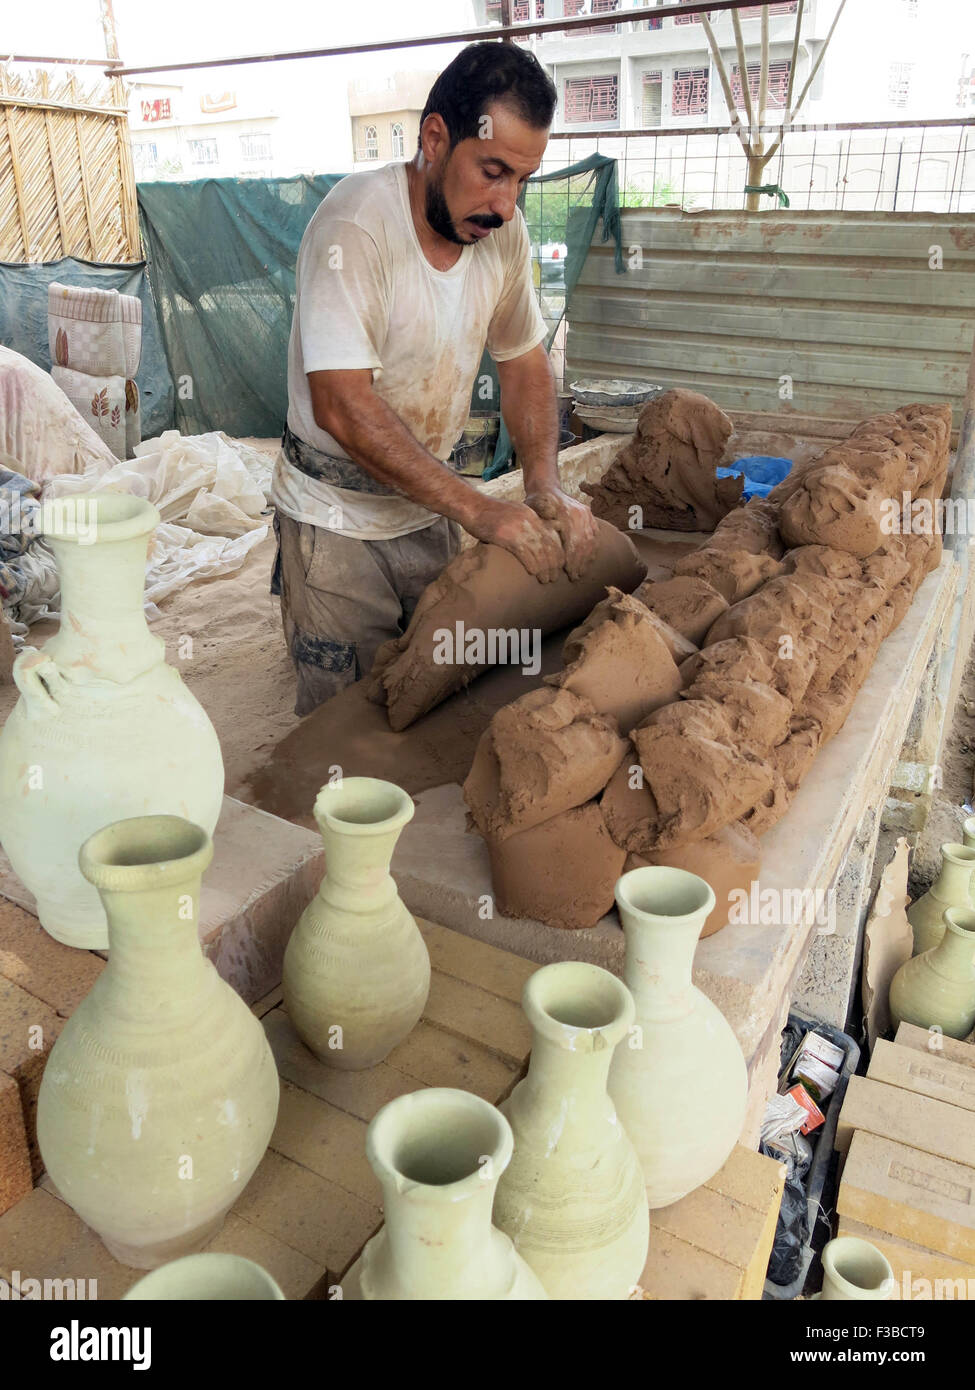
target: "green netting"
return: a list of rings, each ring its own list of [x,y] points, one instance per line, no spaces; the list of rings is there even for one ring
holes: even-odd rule
[[[305,227],[320,203],[342,174],[282,179],[212,179],[199,181],[142,183],[138,187],[139,207],[152,284],[175,390],[175,425],[185,434],[220,429],[237,436],[280,436],[287,411],[287,351],[294,300],[296,256]]]
[[[343,174],[283,179],[210,179],[202,181],[142,183],[137,189],[151,282],[175,393],[174,423],[185,434],[220,429],[234,435],[278,436],[287,412],[287,350],[294,300],[296,256],[305,227],[322,199]],[[522,200],[534,247],[553,241],[567,245],[563,274],[554,283],[542,273],[539,293],[551,344],[600,219],[603,223],[603,240],[616,239],[616,271],[623,271],[616,161],[595,155],[567,168],[530,181]],[[471,404],[475,411],[498,409],[499,392],[495,368],[486,353]],[[510,458],[510,442],[503,428],[488,476],[504,470]]]

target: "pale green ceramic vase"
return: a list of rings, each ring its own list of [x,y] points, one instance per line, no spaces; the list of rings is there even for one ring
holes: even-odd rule
[[[891,1299],[895,1285],[893,1271],[885,1256],[873,1244],[856,1237],[838,1237],[827,1243],[822,1252],[823,1284],[821,1292],[814,1296],[823,1301],[883,1301]]]
[[[975,848],[959,843],[947,843],[941,846],[942,861],[940,871],[931,888],[911,905],[906,914],[913,930],[915,956],[931,949],[941,940],[944,930],[943,915],[951,907],[967,908],[972,906],[971,897],[972,874],[975,869]]]
[[[500,1178],[493,1219],[539,1277],[551,1299],[626,1299],[644,1271],[649,1238],[649,1211],[639,1159],[607,1092],[608,1072],[616,1047],[626,1047],[635,1015],[632,995],[618,978],[595,965],[571,961],[544,966],[528,979],[523,992],[523,1008],[534,1030],[529,1072],[499,1108],[511,1123],[515,1145],[513,1160]]]
[[[548,1297],[540,1281],[516,1250],[511,1240],[491,1223],[497,1182],[512,1157],[513,1142],[510,1124],[496,1108],[481,1098],[461,1090],[430,1088],[399,1097],[382,1108],[370,1124],[366,1141],[367,1157],[382,1187],[385,1223],[341,1282],[343,1299],[504,1301],[543,1300]]]
[[[149,1269],[201,1249],[216,1233],[262,1159],[276,1121],[279,1087],[274,1059],[259,1020],[203,955],[198,937],[200,879],[214,853],[208,833],[179,817],[153,816],[126,820],[104,828],[86,841],[79,856],[82,873],[99,891],[108,920],[110,952],[107,966],[63,1028],[46,1063],[38,1101],[36,1133],[45,1165],[61,1196],[98,1235],[120,1264]]]
[[[890,990],[889,1010],[894,1025],[907,1022],[926,1029],[938,1027],[945,1035],[958,1039],[966,1038],[975,1024],[975,910],[968,908],[949,908],[944,915],[944,930],[939,944],[904,963],[894,976]]]
[[[274,1279],[259,1265],[243,1257],[228,1253],[204,1252],[170,1262],[142,1278],[123,1295],[123,1300],[142,1301],[284,1301],[284,1295]]]
[[[409,795],[393,783],[355,776],[322,787],[313,808],[325,849],[326,873],[317,892],[296,925],[287,946],[283,966],[283,999],[290,1020],[307,1047],[327,1066],[357,1071],[375,1066],[408,1035],[422,1015],[430,988],[430,963],[426,946],[415,920],[401,900],[389,868],[396,841],[416,809]]]

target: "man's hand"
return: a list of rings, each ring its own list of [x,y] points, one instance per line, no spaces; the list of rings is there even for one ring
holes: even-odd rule
[[[506,549],[516,557],[527,571],[543,583],[555,581],[566,563],[566,556],[556,527],[541,519],[540,513],[526,505],[481,497],[473,514],[463,522],[465,529],[477,539]]]
[[[579,579],[593,561],[597,531],[596,521],[588,507],[572,498],[559,489],[548,489],[526,496],[525,502],[538,516],[551,524],[561,539],[565,555],[565,569],[571,579]]]

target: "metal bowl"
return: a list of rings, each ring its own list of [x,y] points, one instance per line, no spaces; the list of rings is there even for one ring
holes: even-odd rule
[[[616,407],[642,404],[664,392],[665,387],[640,381],[617,379],[587,379],[570,383],[570,388],[576,401],[587,406],[612,406]]]

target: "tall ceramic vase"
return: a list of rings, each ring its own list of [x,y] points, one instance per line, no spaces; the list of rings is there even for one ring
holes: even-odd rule
[[[959,843],[947,843],[941,846],[941,868],[931,888],[911,905],[906,914],[913,930],[915,956],[932,949],[941,940],[944,930],[943,918],[945,910],[952,907],[967,908],[972,906],[971,896],[972,876],[975,869],[975,848]]]
[[[500,1108],[511,1124],[515,1143],[514,1157],[500,1179],[494,1209],[495,1224],[511,1238],[552,1299],[626,1299],[644,1271],[649,1241],[649,1213],[640,1162],[606,1091],[609,1068],[616,1046],[624,1046],[634,1017],[633,999],[625,985],[610,973],[594,965],[571,961],[544,966],[527,980],[522,1005],[534,1031],[529,1071]]]
[[[40,651],[27,646],[15,661],[12,673],[21,694],[0,735],[0,839],[16,873],[35,896],[41,924],[58,940],[73,946],[104,949],[108,944],[107,922],[98,894],[78,870],[78,851],[87,837],[108,823],[148,813],[179,814],[212,832],[221,809],[224,775],[218,739],[203,709],[164,658],[164,641],[150,634],[142,608],[147,545],[160,514],[150,503],[132,496],[108,493],[51,500],[42,507],[42,530],[58,561],[62,604],[60,629]]]
[[[212,841],[203,829],[177,817],[154,816],[121,821],[92,835],[80,852],[81,871],[100,893],[109,922],[110,952],[107,967],[65,1026],[49,1056],[39,1095],[36,1130],[44,1165],[61,1194],[122,1264],[147,1269],[197,1250],[215,1234],[261,1160],[276,1121],[279,1078],[259,1021],[203,955],[197,935],[200,878],[212,858]]]
[[[146,1275],[130,1288],[123,1297],[124,1301],[284,1301],[284,1295],[274,1279],[259,1265],[243,1257],[228,1253],[204,1252],[170,1262]]]
[[[714,895],[706,881],[682,869],[655,866],[634,869],[617,880],[616,895],[626,939],[624,978],[636,1002],[636,1046],[618,1047],[610,1069],[609,1094],[641,1160],[650,1209],[669,1205],[701,1185],[722,1167],[740,1137],[747,1097],[747,1070],[736,1036],[720,1011],[691,981],[694,952],[702,926],[714,906]]]
[[[354,777],[322,787],[313,809],[325,845],[326,873],[317,894],[298,920],[285,952],[283,970],[283,1002],[294,1027],[309,1049],[326,1065],[353,1070],[376,1066],[414,1028],[425,1006],[430,985],[430,957],[415,921],[403,904],[388,869],[399,834],[414,814],[413,800],[401,788],[382,780]]]
[[[895,1285],[893,1272],[887,1259],[877,1247],[859,1237],[837,1237],[827,1243],[822,1252],[823,1283],[821,1292],[813,1297],[826,1301],[882,1301],[891,1299]]]
[[[975,1024],[975,910],[968,908],[949,908],[945,913],[942,937],[936,946],[906,961],[895,974],[890,987],[889,1010],[894,1026],[905,1021],[923,1028],[938,1027],[945,1035],[959,1039],[967,1037]]]
[[[343,1298],[359,1300],[539,1300],[548,1297],[539,1280],[515,1249],[512,1241],[492,1224],[492,1208],[498,1181],[511,1159],[513,1143],[510,1125],[497,1109],[479,1097],[461,1090],[430,1088],[399,1097],[382,1108],[370,1124],[366,1139],[367,1157],[383,1189],[384,1224],[342,1281]]]
[[[975,815],[966,818],[963,824],[963,843],[966,848],[975,849]]]

